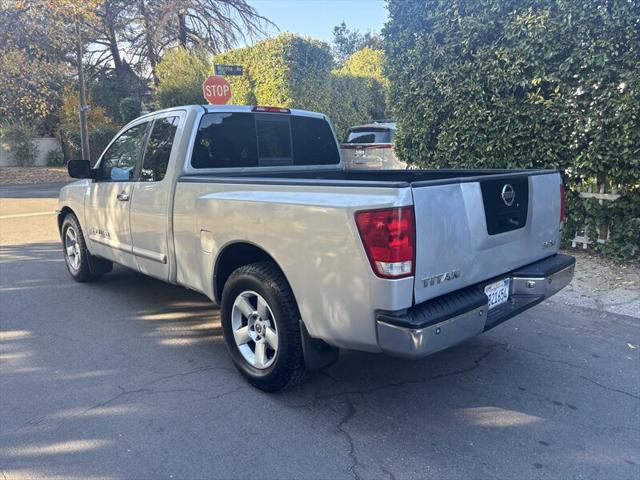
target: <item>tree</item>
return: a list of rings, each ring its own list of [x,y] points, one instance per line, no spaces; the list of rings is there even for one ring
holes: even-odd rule
[[[199,104],[203,102],[202,83],[211,72],[211,56],[202,50],[189,51],[183,47],[178,47],[166,52],[162,60],[157,67],[157,74],[159,82],[156,91],[156,97],[160,108],[165,108],[188,104]]]
[[[130,1],[125,0],[105,0],[97,7],[93,20],[88,25],[88,33],[91,40],[88,63],[92,68],[93,77],[105,73],[109,73],[113,70],[119,71],[127,65],[123,55],[121,42],[129,28],[130,17],[133,11]]]
[[[368,32],[362,33],[356,29],[350,30],[344,21],[342,23],[334,27],[333,32],[333,43],[332,47],[333,53],[338,63],[341,64],[352,54],[361,49],[367,47],[373,49],[382,49],[382,39],[379,34],[372,32]]]
[[[76,46],[75,19],[85,17],[89,19],[100,0],[4,0],[0,6],[0,43],[2,47],[0,58],[0,115],[11,120],[29,122],[46,131],[51,129],[51,118],[60,106],[61,91],[66,79],[73,74],[73,68],[78,66],[77,60],[74,56]]]
[[[132,19],[135,27],[130,30],[127,40],[131,46],[131,57],[144,59],[149,68],[152,80],[157,84],[156,67],[166,49],[176,47],[205,49],[217,53],[234,47],[242,40],[249,39],[254,40],[265,35],[267,26],[276,26],[244,0],[137,0],[134,5]]]
[[[49,16],[43,4],[36,2],[5,1],[0,6],[0,98],[0,116],[11,121],[20,121],[39,126],[59,108],[59,97],[64,77],[70,74],[71,61],[74,44],[64,33],[64,21],[56,14]]]
[[[70,131],[78,131],[78,125],[79,95],[77,89],[70,85],[64,86],[62,97],[62,103],[59,114],[60,126],[63,130]],[[93,108],[89,111],[87,116],[88,126],[90,130],[101,128],[116,127],[115,123],[106,113],[105,109],[99,106]],[[92,99],[88,96],[87,100],[91,103]]]

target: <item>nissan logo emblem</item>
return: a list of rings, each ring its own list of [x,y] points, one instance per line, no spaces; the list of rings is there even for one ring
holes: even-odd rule
[[[515,197],[515,192],[513,188],[510,184],[505,184],[502,189],[501,193],[501,197],[506,206],[510,206],[514,203]]]

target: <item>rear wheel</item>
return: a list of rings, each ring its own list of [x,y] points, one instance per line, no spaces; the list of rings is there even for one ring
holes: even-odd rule
[[[112,269],[112,262],[92,256],[87,249],[86,244],[80,224],[74,214],[70,213],[64,218],[61,231],[65,262],[69,272],[74,279],[79,282],[87,282],[96,280]]]
[[[222,324],[225,341],[233,361],[240,372],[251,384],[263,390],[272,392],[280,390],[299,383],[304,377],[305,371],[300,330],[298,309],[288,284],[279,269],[272,262],[261,262],[241,267],[232,273],[225,285],[222,296],[221,309]]]

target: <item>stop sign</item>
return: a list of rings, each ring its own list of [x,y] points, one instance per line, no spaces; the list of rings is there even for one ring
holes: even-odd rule
[[[206,100],[211,104],[226,104],[231,97],[231,86],[225,78],[221,76],[209,76],[203,83],[203,94]]]

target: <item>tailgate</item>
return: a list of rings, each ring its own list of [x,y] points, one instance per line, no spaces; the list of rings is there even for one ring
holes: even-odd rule
[[[487,175],[480,177],[454,180],[440,184],[414,184],[413,191],[416,225],[416,262],[414,292],[415,304],[502,274],[551,255],[557,252],[560,238],[560,175],[556,172],[534,172]]]

